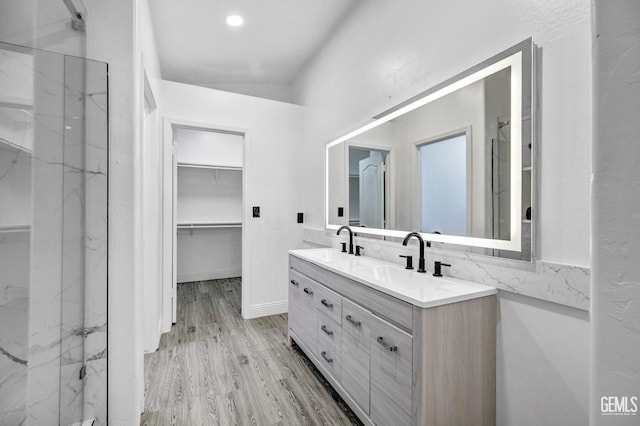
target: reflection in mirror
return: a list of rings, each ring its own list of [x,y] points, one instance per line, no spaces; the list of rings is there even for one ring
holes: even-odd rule
[[[349,200],[349,225],[373,228],[385,228],[387,207],[386,206],[388,200],[386,186],[386,167],[388,151],[350,146],[348,154],[349,170],[348,188]]]
[[[360,228],[359,233],[399,237],[410,231],[420,231],[427,240],[492,249],[488,254],[522,258],[530,256],[529,247],[524,255],[509,255],[508,252],[521,252],[522,228],[526,229],[530,241],[530,226],[526,227],[526,209],[531,206],[531,134],[531,69],[531,41],[528,40],[424,94],[377,117],[374,121],[327,145],[327,225],[329,229],[346,224]]]
[[[424,143],[418,146],[419,159],[418,180],[420,201],[420,232],[466,236],[471,224],[471,209],[467,207],[471,194],[471,185],[468,160],[470,137],[464,132]]]

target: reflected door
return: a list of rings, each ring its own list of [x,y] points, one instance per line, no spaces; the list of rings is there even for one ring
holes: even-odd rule
[[[375,151],[371,151],[370,157],[364,159],[359,162],[359,193],[360,215],[360,226],[375,228],[384,228],[384,170],[385,166],[383,152]]]

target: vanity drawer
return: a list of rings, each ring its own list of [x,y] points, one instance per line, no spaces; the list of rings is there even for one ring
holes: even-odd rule
[[[343,332],[348,334],[358,341],[368,343],[371,324],[371,314],[369,311],[347,299],[342,299],[342,324]]]
[[[327,315],[321,312],[317,312],[317,356],[321,363],[332,375],[338,382],[340,381],[342,364],[341,338],[341,327]]]
[[[370,416],[374,423],[389,425],[411,425],[412,393],[412,337],[403,331],[376,316],[372,316],[370,337],[371,381],[371,403]]]
[[[289,287],[293,293],[301,296],[301,299],[310,303],[315,307],[315,302],[318,298],[318,288],[320,287],[316,282],[294,270],[290,269],[289,278]]]
[[[316,305],[319,311],[327,315],[334,321],[341,325],[342,300],[341,296],[333,291],[321,285],[316,285],[317,293],[315,299]]]

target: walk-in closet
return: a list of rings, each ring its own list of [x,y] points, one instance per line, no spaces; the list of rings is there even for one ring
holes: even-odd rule
[[[245,137],[240,133],[211,129],[175,128],[174,133],[176,160],[175,174],[174,215],[177,234],[175,252],[174,282],[181,283],[240,277],[242,269],[243,142]]]

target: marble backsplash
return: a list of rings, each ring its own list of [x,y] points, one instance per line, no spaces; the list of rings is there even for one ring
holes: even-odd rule
[[[588,268],[558,264],[541,261],[525,262],[456,251],[440,249],[434,246],[425,249],[425,257],[428,272],[432,272],[435,260],[453,265],[449,268],[443,268],[443,274],[453,277],[495,287],[501,290],[515,293],[564,305],[583,310],[590,310],[590,272]],[[364,255],[404,266],[405,260],[398,255],[412,255],[417,265],[418,251],[415,240],[405,247],[398,243],[373,238],[356,236],[353,243],[364,247]],[[306,248],[319,247],[332,247],[338,249],[347,238],[346,234],[339,236],[324,230],[306,228],[304,234],[304,244]]]

